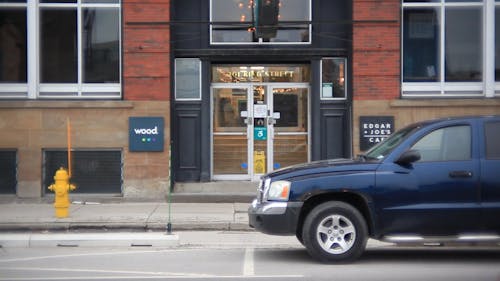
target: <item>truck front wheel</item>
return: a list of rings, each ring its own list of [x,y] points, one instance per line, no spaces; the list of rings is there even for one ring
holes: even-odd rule
[[[327,202],[319,205],[312,210],[306,218],[304,223],[302,236],[304,244],[309,254],[313,257],[324,262],[348,262],[357,259],[363,252],[366,246],[368,235],[366,223],[360,212],[352,206],[343,202],[335,202]]]

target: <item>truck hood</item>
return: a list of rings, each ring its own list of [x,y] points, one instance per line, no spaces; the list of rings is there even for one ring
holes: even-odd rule
[[[332,159],[330,160],[326,160],[310,162],[287,167],[274,171],[264,176],[279,179],[284,179],[309,175],[317,174],[341,172],[361,172],[372,171],[376,169],[380,162],[376,161],[367,161],[360,159]]]

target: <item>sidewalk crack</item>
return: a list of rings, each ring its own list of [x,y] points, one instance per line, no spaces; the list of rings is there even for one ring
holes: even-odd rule
[[[146,220],[146,224],[145,226],[147,227],[149,225],[151,218],[153,215],[158,209],[160,204],[156,204],[155,208],[149,213]]]

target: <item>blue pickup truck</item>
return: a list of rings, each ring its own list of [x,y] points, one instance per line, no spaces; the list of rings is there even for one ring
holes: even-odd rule
[[[248,210],[250,226],[263,233],[279,235],[295,235],[306,248],[311,256],[325,262],[346,262],[355,260],[364,252],[368,238],[392,242],[441,243],[454,242],[500,242],[500,116],[448,118],[415,123],[396,132],[387,139],[355,159],[340,159],[320,161],[288,167],[263,176],[258,187],[258,195]]]

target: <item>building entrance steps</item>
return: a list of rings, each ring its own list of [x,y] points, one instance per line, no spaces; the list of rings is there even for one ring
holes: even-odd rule
[[[211,182],[181,183],[175,183],[174,186],[172,196],[172,201],[180,203],[185,202],[215,203],[220,202],[230,203],[231,202],[243,202],[247,203],[251,202],[256,195],[258,182],[250,181],[215,181]]]

